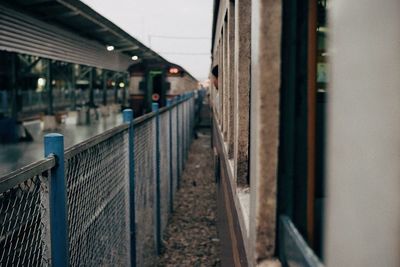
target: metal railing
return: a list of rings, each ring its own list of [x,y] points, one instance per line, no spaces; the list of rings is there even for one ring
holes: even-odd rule
[[[193,93],[188,93],[168,102],[167,107],[159,109],[157,105],[153,105],[153,112],[133,120],[132,110],[124,110],[124,124],[91,138],[64,151],[63,136],[58,134],[46,134],[44,147],[46,158],[8,175],[0,178],[0,266],[152,266],[162,247],[162,234],[172,211],[174,194],[179,186],[179,177],[184,165],[192,138],[194,106]]]

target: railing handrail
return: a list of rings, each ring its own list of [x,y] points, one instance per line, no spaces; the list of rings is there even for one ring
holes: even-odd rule
[[[54,156],[48,157],[27,165],[19,169],[0,177],[0,194],[31,178],[53,168],[56,164],[56,160]]]
[[[69,159],[83,151],[100,143],[108,139],[112,136],[124,131],[128,129],[129,126],[126,124],[121,124],[102,133],[96,135],[70,147],[65,150],[65,160]]]

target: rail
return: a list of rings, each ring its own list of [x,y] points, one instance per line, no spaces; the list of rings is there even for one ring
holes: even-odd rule
[[[131,111],[124,111],[124,119],[125,123],[69,148],[64,151],[62,135],[50,134],[45,146],[46,158],[0,178],[0,266],[133,266],[152,265],[162,246],[162,235],[173,208],[172,202],[176,191],[179,187],[179,178],[188,155],[187,151],[191,142],[195,107],[193,93],[187,93],[168,103],[167,107],[159,109],[154,105],[153,112],[132,120]],[[61,138],[60,153],[51,139],[52,137]]]

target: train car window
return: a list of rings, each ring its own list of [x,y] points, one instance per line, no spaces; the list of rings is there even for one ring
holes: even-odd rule
[[[327,13],[327,0],[319,0],[317,6],[318,10],[317,23],[317,74],[316,81],[317,85],[316,100],[316,121],[315,160],[315,176],[314,209],[314,248],[317,254],[322,257],[324,211],[325,195],[325,130],[326,116],[325,112],[326,108],[327,90],[327,83],[329,82],[328,71],[327,72],[329,61],[328,62],[327,41],[328,28],[326,15]]]
[[[326,45],[326,37],[328,30],[326,20],[327,0],[303,0],[299,1],[291,0],[283,0],[283,7],[281,84],[279,161],[278,168],[278,215],[287,215],[317,255],[322,258],[323,209],[325,196],[324,189],[324,156],[325,134],[325,113],[326,91],[328,81],[327,70],[328,65]]]

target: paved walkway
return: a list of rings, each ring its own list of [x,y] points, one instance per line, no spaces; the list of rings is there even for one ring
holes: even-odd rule
[[[213,160],[212,151],[210,147],[210,133],[199,133],[199,138],[193,142],[190,151],[189,158],[182,176],[181,185],[181,189],[177,191],[175,198],[173,215],[170,219],[164,238],[164,245],[165,251],[159,258],[159,266],[220,266],[219,251],[219,240],[217,235],[216,220],[216,187],[214,175]]]

